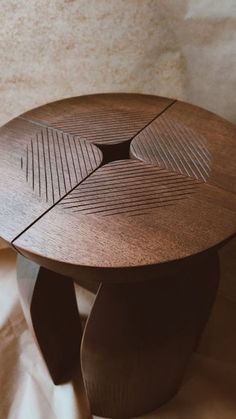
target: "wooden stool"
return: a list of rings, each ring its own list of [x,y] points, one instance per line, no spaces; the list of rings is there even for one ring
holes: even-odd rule
[[[0,132],[0,234],[19,253],[18,280],[23,310],[35,336],[54,383],[58,384],[71,379],[81,359],[82,374],[92,413],[101,416],[120,418],[136,416],[155,409],[175,394],[181,384],[187,363],[197,343],[208,318],[216,293],[219,277],[217,249],[233,236],[236,230],[236,131],[234,126],[216,115],[186,103],[159,97],[130,94],[99,94],[69,99],[53,103],[28,112],[5,125]],[[83,333],[77,307],[73,284],[74,280],[96,293],[95,302]]]

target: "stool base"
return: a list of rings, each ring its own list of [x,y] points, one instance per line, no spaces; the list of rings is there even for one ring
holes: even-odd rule
[[[68,278],[39,267],[34,263],[19,256],[18,281],[22,304],[28,323],[33,330],[50,373],[55,384],[71,379],[79,364],[79,351],[81,351],[81,366],[85,387],[92,413],[99,416],[122,419],[141,415],[154,410],[172,397],[178,390],[184,375],[186,365],[197,344],[207,320],[215,297],[219,279],[219,264],[217,252],[208,252],[203,255],[188,258],[176,274],[170,274],[152,279],[144,278],[135,282],[107,284],[101,283],[83,334],[77,307],[72,280]]]

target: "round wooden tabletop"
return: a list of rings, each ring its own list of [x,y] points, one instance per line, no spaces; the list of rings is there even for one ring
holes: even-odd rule
[[[236,129],[231,123],[201,108],[178,101],[160,97],[135,94],[100,94],[68,99],[46,105],[21,115],[1,128],[0,135],[0,235],[24,255],[44,265],[55,262],[68,267],[112,268],[135,267],[154,265],[181,259],[219,245],[234,235],[236,227]]]

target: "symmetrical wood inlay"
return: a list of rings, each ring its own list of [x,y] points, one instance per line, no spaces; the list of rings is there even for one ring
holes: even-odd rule
[[[211,158],[207,145],[207,141],[203,136],[173,119],[169,118],[164,114],[147,126],[147,128],[140,132],[131,143],[131,155],[148,163],[153,164],[171,171],[185,175],[202,181],[206,181],[209,175],[210,170]]]
[[[90,176],[62,200],[59,205],[74,212],[79,212],[85,214],[95,214],[104,216],[121,214],[130,215],[139,215],[151,211],[156,208],[163,206],[172,205],[179,200],[186,198],[188,194],[193,193],[199,182],[194,179],[147,164],[134,160],[124,160],[120,161],[116,161],[102,167]]]
[[[102,158],[102,153],[97,147],[83,140],[79,140],[76,136],[64,133],[58,130],[49,128],[43,128],[27,145],[24,158],[21,158],[21,167],[25,169],[26,181],[29,182],[33,190],[47,201],[54,203],[71,190],[97,168],[101,164]]]

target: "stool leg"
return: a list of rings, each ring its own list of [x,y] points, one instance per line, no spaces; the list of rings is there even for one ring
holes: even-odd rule
[[[17,277],[18,285],[22,307],[28,324],[33,332],[51,376],[55,384],[59,384],[71,379],[77,367],[79,358],[82,330],[76,300],[73,282],[71,279],[43,268],[21,256],[18,256]]]
[[[193,258],[181,268],[178,274],[148,280],[123,284],[102,284],[97,294],[96,299],[86,326],[82,342],[81,352],[82,370],[84,381],[92,413],[99,416],[121,418],[135,417],[154,410],[173,396],[180,386],[188,359],[193,351],[210,313],[218,285],[219,273],[218,257],[216,253],[210,253],[201,258]]]

